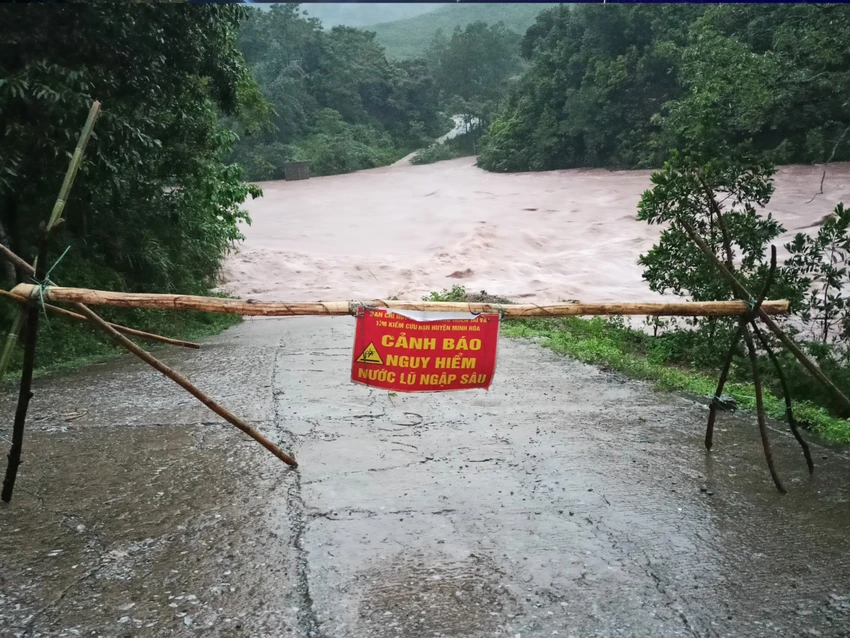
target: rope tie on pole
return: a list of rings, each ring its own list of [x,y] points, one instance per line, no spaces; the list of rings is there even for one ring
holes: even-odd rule
[[[45,275],[44,279],[41,281],[34,277],[31,278],[32,282],[38,287],[36,292],[42,311],[45,316],[45,320],[50,321],[47,317],[46,306],[44,295],[45,291],[51,286],[57,286],[50,278],[53,271],[59,264],[71,248],[70,244],[62,254],[51,266]]]

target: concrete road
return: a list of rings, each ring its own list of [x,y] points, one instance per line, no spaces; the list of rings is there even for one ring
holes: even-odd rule
[[[850,462],[842,453],[816,445],[817,474],[809,479],[800,451],[784,432],[773,432],[776,460],[790,493],[779,496],[766,473],[752,414],[722,414],[712,456],[701,448],[706,409],[700,404],[556,355],[532,343],[502,339],[497,376],[490,391],[393,396],[347,382],[354,322],[347,319],[251,320],[209,341],[200,352],[161,350],[165,360],[295,454],[302,467],[293,472],[166,380],[134,360],[124,359],[38,382],[15,501],[0,511],[0,636],[269,636],[360,638],[606,636],[850,636],[850,560],[846,546],[850,512]],[[0,435],[8,439],[14,396],[0,400]]]

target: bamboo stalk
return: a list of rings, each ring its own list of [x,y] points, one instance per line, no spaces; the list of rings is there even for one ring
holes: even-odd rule
[[[765,302],[758,312],[758,316],[780,341],[816,379],[832,392],[834,396],[843,406],[845,415],[850,414],[850,401],[819,368],[779,326],[771,319],[765,307],[769,302]],[[739,296],[748,299],[752,298],[749,292],[714,254],[704,241],[689,225],[682,223],[683,227],[691,238],[714,264]]]
[[[0,355],[0,383],[5,378],[5,374],[15,345],[18,340],[26,318],[26,310],[23,308],[19,308],[7,334],[2,355]]]
[[[297,467],[297,462],[247,423],[218,404],[211,398],[200,390],[184,377],[163,363],[122,335],[101,318],[84,305],[77,304],[77,308],[93,323],[100,328],[126,349],[181,386],[210,409],[259,443],[279,459],[293,467]]]
[[[31,384],[35,360],[40,309],[32,302],[26,312],[27,318],[27,330],[19,395],[13,427],[12,444],[8,456],[8,463],[0,497],[5,502],[10,502],[21,457],[24,431],[29,402],[32,396]],[[40,225],[39,247],[34,266],[37,281],[44,282],[47,273],[46,263],[49,233],[61,219],[65,204],[82,160],[83,153],[93,130],[94,123],[100,110],[100,102],[94,101],[91,107],[85,124],[79,136],[75,150],[67,170],[52,212],[47,223]],[[8,352],[4,351],[1,360],[7,362],[11,351],[12,340],[11,335],[7,343]]]
[[[91,135],[95,122],[100,112],[101,102],[93,101],[88,116],[80,135],[58,196],[46,227],[46,232],[50,232],[62,216],[67,199],[81,163],[84,152]]]
[[[718,382],[717,388],[709,406],[709,412],[704,443],[706,449],[710,451],[713,446],[713,438],[714,428],[718,406],[730,371],[733,360],[736,347],[743,333],[746,323],[744,320],[739,321],[737,330],[731,341]]]
[[[138,308],[203,311],[251,316],[336,316],[353,314],[353,310],[359,305],[397,310],[485,313],[502,313],[505,318],[610,315],[693,316],[743,316],[751,310],[746,303],[739,301],[657,303],[576,303],[547,305],[525,304],[501,304],[450,302],[421,302],[376,300],[359,302],[338,301],[328,302],[267,302],[186,295],[112,292],[87,289],[51,286],[44,291],[44,297],[47,301]],[[784,300],[764,302],[764,310],[772,314],[785,314],[788,309],[788,302]],[[30,298],[37,292],[37,287],[29,284],[20,284],[11,291],[16,296]]]
[[[106,322],[112,327],[121,333],[131,335],[136,337],[192,349],[199,349],[200,345],[196,343],[173,339],[150,333],[126,327],[115,323]],[[90,323],[88,319],[84,316],[56,306],[45,304],[46,311],[77,321],[86,323]],[[18,297],[7,291],[0,290],[0,296],[8,298],[22,304],[28,303],[25,298]]]
[[[776,251],[775,246],[771,245],[771,259],[769,272],[758,298],[755,303],[749,316],[741,319],[736,332],[730,343],[729,350],[720,377],[716,391],[711,403],[705,438],[705,446],[707,450],[711,450],[713,443],[713,433],[717,407],[730,371],[735,349],[746,327],[747,320],[752,318],[763,303],[773,282],[777,266]],[[754,330],[758,330],[755,321],[751,321]],[[728,253],[730,258],[727,263],[731,263],[731,246]],[[725,228],[721,223],[721,229]],[[727,246],[731,245],[727,242]]]
[[[775,469],[767,428],[764,407],[761,380],[756,352],[754,344],[748,325],[744,325],[743,336],[746,343],[751,364],[755,393],[758,424],[765,457],[771,477],[778,491],[783,494],[787,493]]]
[[[13,426],[11,445],[7,457],[7,466],[0,497],[3,502],[10,503],[18,471],[21,461],[26,417],[30,400],[33,394],[31,389],[37,343],[38,327],[40,315],[38,305],[34,302],[25,310],[27,327],[24,348],[24,355],[19,394]],[[38,253],[41,265],[36,268],[36,278],[43,279],[46,270],[47,234],[46,225],[42,222],[40,226],[41,234]]]

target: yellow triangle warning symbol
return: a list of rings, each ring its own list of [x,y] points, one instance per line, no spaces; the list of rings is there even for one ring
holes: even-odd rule
[[[356,360],[357,362],[361,363],[383,365],[383,361],[373,343],[370,343],[362,353]]]

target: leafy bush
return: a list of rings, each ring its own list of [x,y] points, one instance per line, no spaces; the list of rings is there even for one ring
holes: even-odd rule
[[[830,333],[836,336],[846,345],[850,337],[850,298],[844,295],[850,282],[850,209],[845,209],[843,204],[838,204],[833,214],[826,219],[814,237],[799,232],[786,247],[791,256],[786,262],[790,270],[803,281],[808,294],[801,316],[807,322],[817,323],[821,342],[825,345],[830,343]]]

